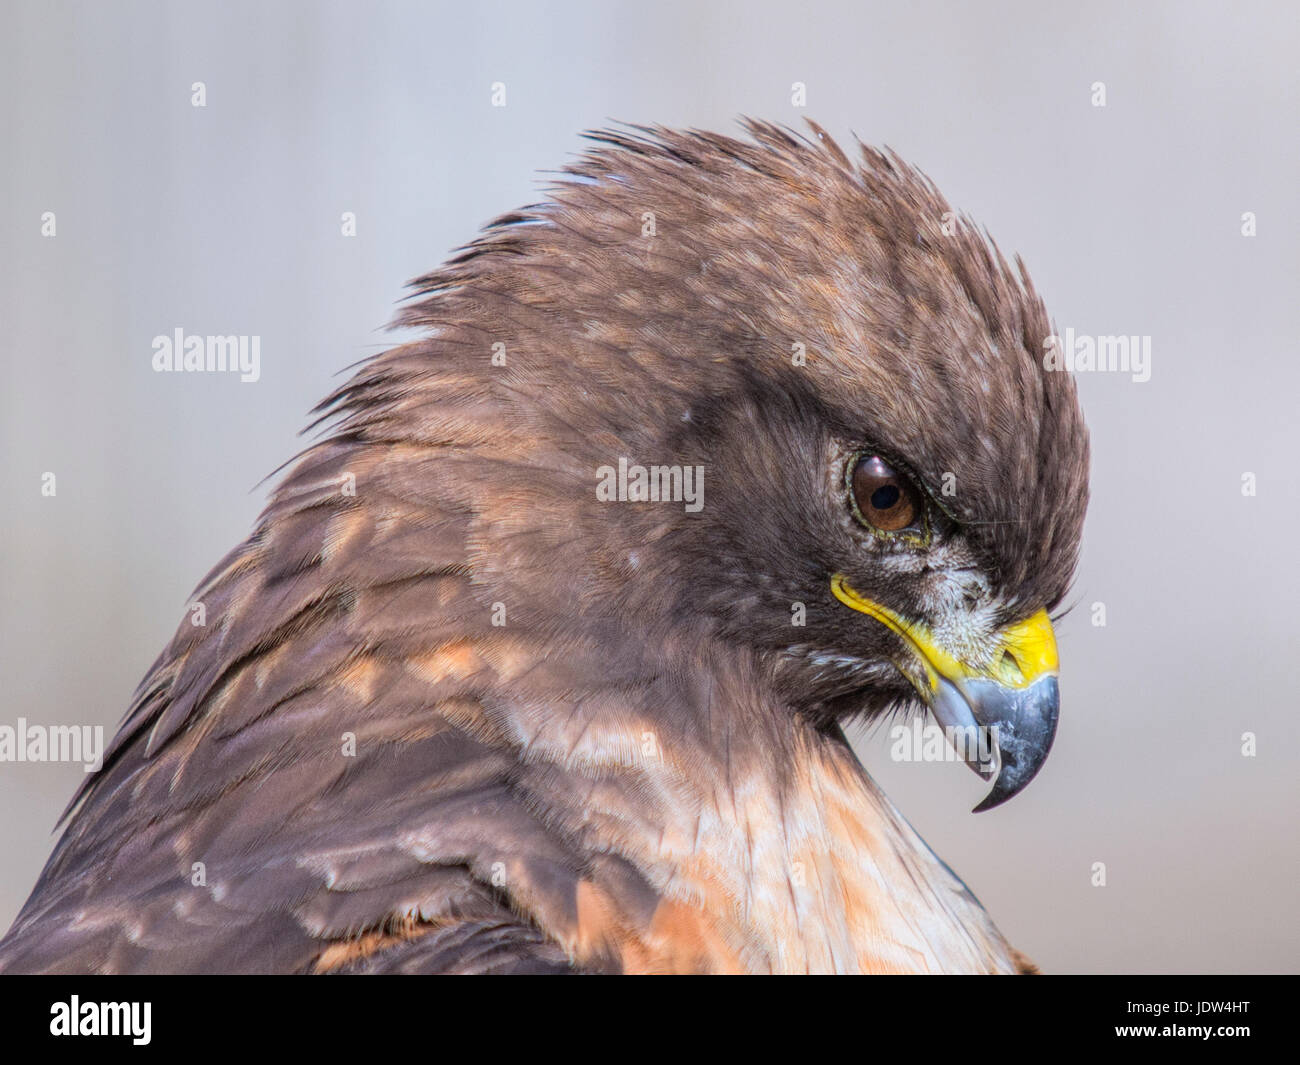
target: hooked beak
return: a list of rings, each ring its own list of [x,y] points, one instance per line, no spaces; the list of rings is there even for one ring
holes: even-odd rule
[[[999,632],[989,663],[980,666],[964,662],[941,646],[925,626],[905,619],[888,608],[856,593],[839,574],[830,581],[833,595],[846,606],[875,618],[900,636],[915,653],[924,670],[926,684],[917,683],[918,692],[967,764],[981,777],[993,780],[993,788],[973,812],[988,810],[1019,793],[1037,773],[1049,753],[1055,733],[1059,709],[1058,658],[1053,628],[1045,609]]]

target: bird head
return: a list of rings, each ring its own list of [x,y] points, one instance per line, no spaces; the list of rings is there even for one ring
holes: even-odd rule
[[[967,745],[968,762],[994,786],[978,810],[996,805],[1023,788],[1047,757],[1059,704],[1057,648],[1050,618],[1073,578],[1087,496],[1088,442],[1072,379],[1043,365],[1049,318],[1018,260],[1014,270],[985,236],[951,209],[929,180],[894,156],[865,148],[853,162],[815,125],[807,138],[767,124],[749,123],[752,141],[656,129],[596,132],[597,147],[568,168],[545,202],[499,219],[446,267],[416,283],[422,299],[401,320],[434,330],[441,351],[462,354],[411,374],[400,396],[428,385],[492,407],[496,436],[474,446],[488,457],[462,489],[479,519],[477,572],[535,620],[678,631],[751,650],[787,706],[821,724],[923,704],[945,728],[995,741]]]

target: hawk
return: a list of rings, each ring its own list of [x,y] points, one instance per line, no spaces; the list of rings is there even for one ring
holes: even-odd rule
[[[1056,729],[1058,658],[1050,617],[1072,580],[1087,501],[1088,441],[1072,379],[1041,361],[1051,325],[1028,277],[898,156],[863,146],[854,160],[825,134],[748,121],[746,138],[634,125],[601,131],[537,203],[498,218],[438,270],[419,278],[397,321],[421,336],[372,358],[317,408],[322,433],[290,466],[253,531],[198,586],[205,624],[186,618],[141,685],[102,766],[73,800],[61,840],[0,950],[0,969],[12,972],[730,972],[1033,972],[958,878],[926,846],[857,762],[843,723],[926,707],[951,734],[979,734],[966,760],[992,783],[984,809],[1020,791],[1042,765]]]

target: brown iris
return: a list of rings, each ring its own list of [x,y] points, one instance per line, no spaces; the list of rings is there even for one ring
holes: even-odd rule
[[[919,492],[908,478],[895,470],[878,455],[866,455],[858,460],[851,473],[850,486],[855,508],[860,518],[875,529],[884,532],[896,532],[919,526],[923,511],[923,501]]]

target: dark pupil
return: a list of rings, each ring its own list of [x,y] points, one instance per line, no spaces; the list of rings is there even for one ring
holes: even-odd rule
[[[897,485],[887,484],[879,487],[873,492],[870,498],[870,504],[875,510],[885,511],[893,507],[899,500],[901,494]]]

